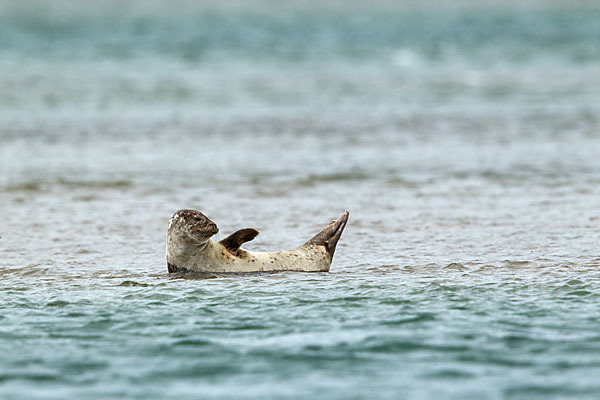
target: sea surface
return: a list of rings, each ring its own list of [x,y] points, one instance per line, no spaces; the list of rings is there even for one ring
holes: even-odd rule
[[[0,399],[34,399],[600,399],[600,4],[596,1],[549,2],[393,1],[214,2],[139,0],[95,2],[0,1]],[[165,238],[169,216],[179,208],[199,208],[221,227],[217,240],[243,227],[257,227],[262,234],[244,247],[253,251],[279,250],[300,245],[347,208],[351,216],[328,273],[168,276],[165,259]]]

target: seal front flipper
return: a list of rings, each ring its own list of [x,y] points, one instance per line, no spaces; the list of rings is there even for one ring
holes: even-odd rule
[[[243,243],[248,242],[254,239],[259,233],[259,231],[253,228],[247,228],[238,230],[219,242],[222,245],[228,250],[231,254],[236,255],[240,247]]]

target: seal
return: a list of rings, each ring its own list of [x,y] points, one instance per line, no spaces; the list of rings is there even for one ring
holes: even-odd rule
[[[166,250],[168,273],[189,271],[216,273],[290,271],[323,272],[329,271],[337,243],[340,238],[350,215],[348,209],[337,219],[330,222],[324,229],[302,245],[293,249],[273,252],[252,252],[242,249],[241,245],[252,240],[259,234],[258,230],[251,228],[240,229],[217,243],[210,238],[220,231],[215,223],[199,211],[190,209],[182,209],[173,214],[169,222]]]

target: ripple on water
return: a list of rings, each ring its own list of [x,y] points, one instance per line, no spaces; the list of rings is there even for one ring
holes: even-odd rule
[[[411,317],[406,317],[394,320],[384,321],[381,323],[384,325],[392,326],[410,324],[419,324],[425,322],[434,321],[436,318],[435,314],[431,313],[421,313]]]
[[[61,308],[70,305],[70,303],[66,301],[60,300],[57,300],[53,301],[46,303],[46,307],[57,307]]]
[[[435,369],[431,372],[422,375],[423,378],[428,379],[439,380],[437,379],[453,381],[455,380],[470,379],[477,377],[477,373],[468,370],[464,368],[458,368],[452,369],[445,368],[441,369]]]
[[[147,287],[152,286],[152,285],[145,283],[139,283],[135,281],[127,280],[123,281],[117,286],[125,287]]]

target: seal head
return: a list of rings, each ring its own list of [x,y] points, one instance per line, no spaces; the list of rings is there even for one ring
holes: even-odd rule
[[[169,235],[176,237],[180,240],[188,242],[204,243],[211,237],[216,234],[219,230],[216,224],[206,216],[197,210],[187,209],[182,209],[173,214],[169,222]]]

